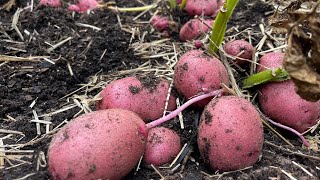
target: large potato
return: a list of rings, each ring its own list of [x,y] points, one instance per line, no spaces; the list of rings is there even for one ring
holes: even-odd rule
[[[98,110],[102,109],[117,108],[126,109],[137,113],[140,117],[146,121],[153,120],[160,118],[163,114],[164,110],[169,87],[168,81],[164,79],[152,77],[126,77],[112,82],[104,88],[100,95],[103,98],[97,104],[96,109]],[[168,102],[168,106],[167,110],[171,111],[175,109],[176,105],[175,98],[171,92],[171,94]]]
[[[254,164],[259,158],[262,152],[263,138],[263,129],[259,114],[252,104],[246,100],[239,97],[231,96],[224,96],[224,97],[213,99],[205,108],[202,114],[199,128],[198,141],[198,146],[202,157],[210,166],[213,170],[226,171],[237,170]]]
[[[203,88],[210,91],[217,90],[221,88],[221,82],[229,86],[229,77],[226,69],[222,63],[216,58],[210,57],[200,50],[190,50],[181,56],[175,68],[174,80],[174,84],[178,92],[180,93],[188,99],[203,92]],[[203,107],[209,102],[211,98],[209,98],[195,103],[195,106]]]
[[[320,101],[316,102],[310,102],[303,99],[297,94],[295,90],[295,86],[292,80],[288,80],[280,82],[274,82],[265,84],[260,87],[259,99],[259,103],[262,111],[269,117],[274,120],[282,124],[290,127],[300,132],[304,132],[306,130],[310,127],[316,124],[318,119],[320,118]],[[259,60],[260,66],[258,67],[258,71],[266,70],[264,69],[269,68],[273,68],[281,67],[283,62],[284,54],[280,52],[271,52],[273,53],[268,53],[261,57],[260,62]]]
[[[48,169],[53,179],[71,179],[78,180],[101,179],[120,179],[130,172],[137,163],[144,152],[145,148],[147,132],[146,126],[143,120],[134,113],[123,109],[109,109],[94,112],[83,115],[73,120],[62,128],[54,137],[48,149]]]
[[[273,120],[290,127],[302,133],[317,123],[317,122],[320,117],[320,101],[314,102],[310,102],[303,99],[297,94],[295,90],[295,86],[292,80],[287,80],[282,82],[276,82],[265,84],[260,87],[259,101],[261,109],[265,114]]]

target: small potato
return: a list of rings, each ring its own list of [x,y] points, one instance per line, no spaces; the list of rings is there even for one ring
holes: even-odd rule
[[[224,1],[222,0],[188,0],[184,9],[190,17],[191,16],[196,16],[194,15],[202,16],[200,15],[209,16],[215,16],[219,10],[220,6],[222,5],[220,1]]]
[[[169,18],[164,16],[159,15],[155,15],[155,17],[154,15],[150,22],[152,26],[156,29],[161,32],[169,28]]]
[[[253,46],[248,42],[244,40],[235,40],[229,42],[224,45],[224,51],[228,54],[237,57],[243,58],[243,59],[252,60]],[[240,64],[238,65],[248,63],[248,61],[241,60],[241,59],[235,59],[235,63]]]
[[[178,92],[184,96],[188,99],[204,91],[202,89],[206,89],[209,91],[217,90],[221,88],[221,82],[229,86],[229,77],[226,69],[222,63],[217,59],[213,57],[210,57],[200,50],[190,50],[181,56],[175,68],[174,80],[174,84]],[[209,102],[211,98],[207,98],[209,99],[202,100],[194,104],[196,106],[202,108]]]
[[[179,39],[182,41],[192,40],[205,33],[210,31],[213,24],[213,20],[209,19],[204,20],[203,22],[199,19],[191,19],[182,26],[179,33]]]
[[[61,4],[60,0],[40,0],[39,3],[39,5],[47,6],[52,7],[61,7],[62,4]]]
[[[170,129],[163,127],[155,127],[150,130],[148,134],[148,137],[146,146],[146,150],[144,156],[144,160],[146,164],[152,164],[158,166],[171,162],[177,155],[180,152],[181,148],[181,144],[179,135],[174,131]]]
[[[264,55],[260,58],[259,63],[260,64],[257,69],[259,73],[260,72],[267,69],[265,67],[275,69],[279,67],[282,67],[283,57],[284,59],[284,53],[280,52],[272,52]]]
[[[112,82],[104,88],[100,94],[101,100],[97,103],[96,108],[98,110],[102,109],[117,108],[126,109],[137,113],[140,117],[146,121],[154,120],[160,118],[163,114],[167,97],[169,86],[169,82],[164,79],[153,77],[126,77]],[[168,110],[171,111],[175,109],[176,107],[175,97],[171,93],[168,103]]]
[[[198,145],[201,156],[210,166],[212,170],[229,171],[241,169],[253,165],[259,158],[262,152],[263,138],[263,129],[259,114],[252,104],[248,101],[239,97],[233,96],[225,96],[213,99],[205,108],[202,114],[200,122],[198,138]]]
[[[135,166],[144,152],[147,136],[147,129],[143,120],[134,113],[123,109],[109,109],[89,113],[76,118],[63,127],[54,137],[50,144],[48,151],[48,169],[53,179],[87,180],[92,179],[120,179],[129,173]]]

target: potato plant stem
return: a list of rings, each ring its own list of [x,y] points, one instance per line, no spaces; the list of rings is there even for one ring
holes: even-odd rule
[[[294,129],[291,128],[280,123],[274,121],[265,115],[258,109],[258,110],[263,118],[270,122],[270,123],[283,129],[285,129],[297,135],[302,141],[305,146],[308,147],[310,146],[309,142],[305,139],[303,135]]]
[[[288,74],[285,70],[281,68],[276,68],[278,69],[269,69],[250,76],[243,80],[242,83],[242,88],[245,89],[250,88],[257,85],[272,81],[282,81],[286,80],[290,78]]]
[[[226,29],[227,27],[227,23],[229,20],[235,8],[239,1],[240,0],[226,0],[223,7],[219,12],[214,22],[212,29],[211,38],[210,36],[209,52],[210,54],[214,54],[216,53],[224,38]]]
[[[147,129],[149,129],[153,128],[175,117],[181,112],[188,107],[194,103],[207,98],[209,97],[221,95],[224,91],[224,89],[221,89],[200,95],[189,100],[178,108],[167,115],[163,117],[153,121],[147,124],[146,123]]]

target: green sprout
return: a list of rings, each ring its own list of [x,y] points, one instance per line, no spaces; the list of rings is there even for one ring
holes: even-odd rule
[[[218,49],[222,42],[224,38],[227,26],[227,22],[228,22],[235,8],[239,1],[240,0],[226,0],[223,7],[219,12],[214,22],[212,29],[212,33],[210,38],[209,51],[210,54],[215,54],[218,50]]]

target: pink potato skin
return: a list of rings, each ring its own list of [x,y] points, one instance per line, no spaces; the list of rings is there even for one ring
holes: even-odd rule
[[[153,128],[149,131],[148,136],[145,153],[144,156],[144,160],[146,164],[152,164],[158,166],[163,165],[172,161],[177,155],[180,152],[181,148],[181,141],[179,135],[174,131],[170,129],[163,127],[157,127]]]
[[[40,0],[39,3],[39,5],[47,6],[54,7],[61,7],[61,4],[60,0]]]
[[[155,87],[147,88],[149,87],[144,87],[143,83],[136,77],[127,77],[112,82],[103,89],[100,95],[102,99],[97,103],[96,108],[98,110],[102,109],[117,108],[126,109],[137,113],[140,117],[146,121],[154,120],[160,118],[163,114],[169,86],[168,80],[158,78],[151,81],[158,81]],[[171,111],[176,109],[175,97],[171,94],[168,102],[168,106],[167,110]]]
[[[211,29],[206,25],[212,26],[213,24],[213,20],[209,19],[204,20],[203,22],[199,19],[191,19],[182,26],[179,33],[179,39],[182,41],[192,40],[194,39],[198,36],[210,31]]]
[[[207,16],[214,16],[219,8],[220,0],[188,0],[184,9],[187,13],[189,16],[193,16],[197,15],[200,16],[202,15]]]
[[[187,99],[199,94],[199,93],[203,92],[203,88],[210,91],[217,90],[221,88],[221,82],[229,86],[229,77],[226,69],[222,63],[216,58],[207,56],[203,51],[199,50],[190,50],[181,56],[175,68],[174,74],[174,84],[178,92],[183,95]],[[212,99],[208,98],[200,101],[194,104],[194,106],[202,108]]]
[[[147,130],[144,121],[134,113],[126,110],[118,109],[109,109],[89,113],[76,118],[63,127],[54,137],[50,144],[48,151],[48,169],[53,179],[87,180],[90,179],[120,179],[129,173],[138,162],[140,158],[144,153],[147,135]]]
[[[267,116],[276,121],[282,124],[290,127],[302,133],[310,127],[316,124],[317,121],[320,117],[320,101],[316,102],[310,102],[303,99],[295,92],[295,88],[294,84],[292,80],[288,80],[280,82],[273,82],[265,84],[260,87],[259,100],[260,105],[262,110]],[[283,59],[285,54],[281,52],[271,52],[273,53],[268,53],[261,57],[259,63],[258,72],[262,71],[266,69],[266,67],[274,69],[282,66]]]
[[[284,53],[280,52],[270,52],[272,53],[268,53],[262,56],[259,61],[259,64],[262,64],[257,68],[258,72],[260,72],[266,70],[266,67],[269,68],[275,69],[279,67],[282,67],[283,57],[284,59]]]
[[[224,45],[224,50],[227,54],[245,59],[252,60],[253,46],[248,42],[244,40],[235,40],[229,42]],[[248,63],[248,61],[246,61],[239,59],[235,59],[235,63],[240,64],[238,65]],[[243,52],[240,56],[236,56],[242,52],[243,50]]]
[[[253,165],[258,160],[262,152],[263,138],[263,129],[259,114],[252,104],[246,100],[235,96],[224,96],[212,100],[205,108],[202,114],[200,122],[198,138],[198,145],[200,153],[203,158],[210,166],[212,170],[218,170],[221,172],[241,169]]]
[[[79,0],[78,3],[79,4],[75,4],[69,5],[68,9],[69,11],[73,11],[81,13],[87,12],[88,10],[92,10],[96,8],[97,8],[98,5],[101,0]]]
[[[168,17],[165,17],[160,15],[157,15],[153,16],[153,17],[150,22],[152,26],[156,29],[161,32],[169,28],[169,21]]]
[[[295,86],[292,80],[287,80],[282,82],[274,82],[262,85],[260,89],[259,97],[259,101],[262,111],[269,117],[273,120],[290,127],[302,133],[317,123],[317,121],[320,117],[320,101],[316,102],[310,102],[303,99],[295,92]]]

